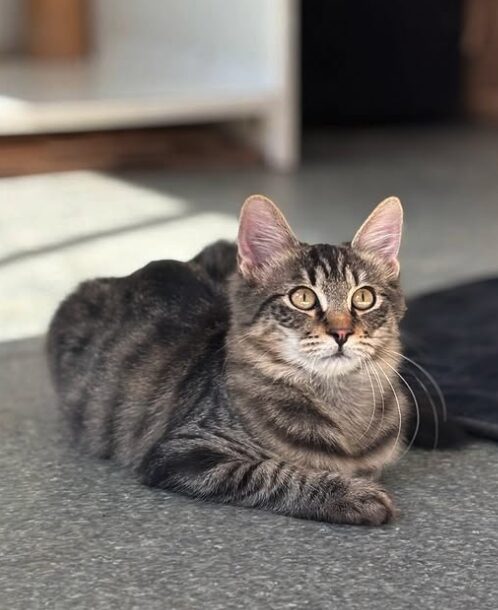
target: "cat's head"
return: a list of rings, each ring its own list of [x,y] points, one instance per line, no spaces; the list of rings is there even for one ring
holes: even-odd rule
[[[265,351],[268,357],[304,371],[330,375],[341,374],[360,367],[362,363],[398,345],[398,324],[405,310],[404,300],[399,283],[399,264],[397,258],[401,237],[403,212],[399,200],[391,197],[380,203],[360,227],[351,242],[336,246],[323,244],[309,245],[298,240],[280,210],[267,198],[255,194],[244,203],[241,213],[238,240],[238,273],[233,285],[232,303],[237,334]]]

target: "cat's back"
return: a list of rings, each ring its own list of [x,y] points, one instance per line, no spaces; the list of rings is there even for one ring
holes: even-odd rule
[[[142,418],[156,410],[167,409],[181,382],[192,366],[197,366],[202,377],[202,368],[220,363],[228,321],[228,306],[223,288],[195,264],[172,261],[156,261],[126,277],[97,279],[83,283],[61,303],[51,323],[48,338],[48,356],[53,379],[61,407],[76,432],[87,431],[93,453],[104,456],[114,452],[110,449],[119,441],[116,434],[125,442],[126,430],[119,431],[120,425],[135,426],[139,434]]]

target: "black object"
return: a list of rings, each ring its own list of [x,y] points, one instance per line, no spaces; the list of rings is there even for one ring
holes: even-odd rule
[[[422,410],[424,423],[417,444],[430,445],[434,437],[434,406],[440,422],[441,441],[438,446],[453,445],[455,440],[462,436],[458,426],[473,435],[498,441],[498,277],[461,285],[421,296],[410,301],[402,329],[406,355],[424,367],[437,381],[446,400],[449,422],[443,424],[440,400],[430,381],[419,369],[407,362],[403,371],[415,393]],[[422,381],[431,396],[432,406],[423,387],[418,380]]]
[[[461,0],[303,0],[301,4],[302,72],[302,104],[304,125],[346,124],[447,118],[456,114],[459,105],[460,89]]]

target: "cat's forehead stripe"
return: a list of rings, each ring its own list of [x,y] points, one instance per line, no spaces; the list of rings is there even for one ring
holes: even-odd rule
[[[313,267],[309,266],[305,268],[306,273],[310,282],[312,286],[316,286],[316,275],[315,268]]]
[[[352,284],[359,284],[359,270],[363,275],[365,271],[356,269],[347,251],[340,247],[324,245],[315,245],[308,253],[305,266],[306,273],[312,285],[316,285],[317,281],[329,280],[333,279],[338,280],[345,280]]]
[[[332,268],[330,264],[325,257],[320,257],[320,260],[321,266],[324,272],[327,277],[331,275],[332,271]]]
[[[323,276],[328,277],[336,274],[338,265],[337,251],[334,246],[316,245],[311,250],[309,253],[308,264],[312,266],[315,271],[320,270]]]
[[[315,268],[315,270],[322,280],[328,276],[329,276],[331,272],[331,268],[327,264],[326,260],[322,252],[318,249],[314,249],[312,252],[312,262]]]
[[[322,287],[325,293],[328,293],[332,285],[336,285],[335,290],[339,289],[336,284],[344,283],[351,288],[373,282],[371,269],[347,247],[318,244],[308,249],[300,270],[300,280],[316,289]]]
[[[323,265],[317,267],[316,272],[317,285],[324,284],[328,283],[330,275],[331,274],[326,271],[326,267]]]
[[[346,279],[349,284],[353,286],[358,284],[357,277],[358,277],[349,265],[345,265],[344,272],[345,279]]]

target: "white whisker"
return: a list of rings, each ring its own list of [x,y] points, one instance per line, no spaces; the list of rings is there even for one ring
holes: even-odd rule
[[[412,436],[403,454],[400,456],[400,460],[405,456],[412,447],[419,430],[420,424],[420,411],[417,399],[411,387],[403,376],[389,363],[384,359],[379,356],[377,357],[383,362],[401,379],[408,389],[413,399],[416,413],[416,422],[415,429]]]
[[[442,408],[443,412],[443,421],[447,421],[447,411],[446,402],[443,394],[438,384],[432,375],[423,367],[415,361],[400,353],[389,349],[390,352],[402,358],[410,363],[420,370],[427,377],[434,387],[441,403]]]
[[[372,393],[373,405],[371,416],[368,425],[366,429],[358,440],[359,441],[363,439],[369,431],[375,416],[376,410],[376,399],[375,392],[370,372],[368,366],[368,361],[360,361],[361,365],[365,364],[365,370],[368,376]]]
[[[372,366],[371,370],[375,377],[379,388],[379,390],[381,397],[382,402],[381,403],[381,416],[378,428],[379,431],[381,429],[384,417],[385,411],[385,407],[384,390],[382,386],[381,381],[375,366],[373,362],[371,361]]]
[[[398,411],[399,419],[398,430],[394,445],[389,455],[389,459],[391,458],[395,451],[399,442],[401,436],[402,422],[402,416],[401,409],[398,397],[396,393],[393,385],[388,377],[385,372],[379,364],[375,363],[375,366],[381,371],[389,385],[393,393],[397,407]]]
[[[439,419],[437,413],[437,409],[432,397],[426,386],[418,376],[412,373],[415,378],[426,394],[428,398],[434,418],[434,439],[433,452],[437,448],[439,440]]]

